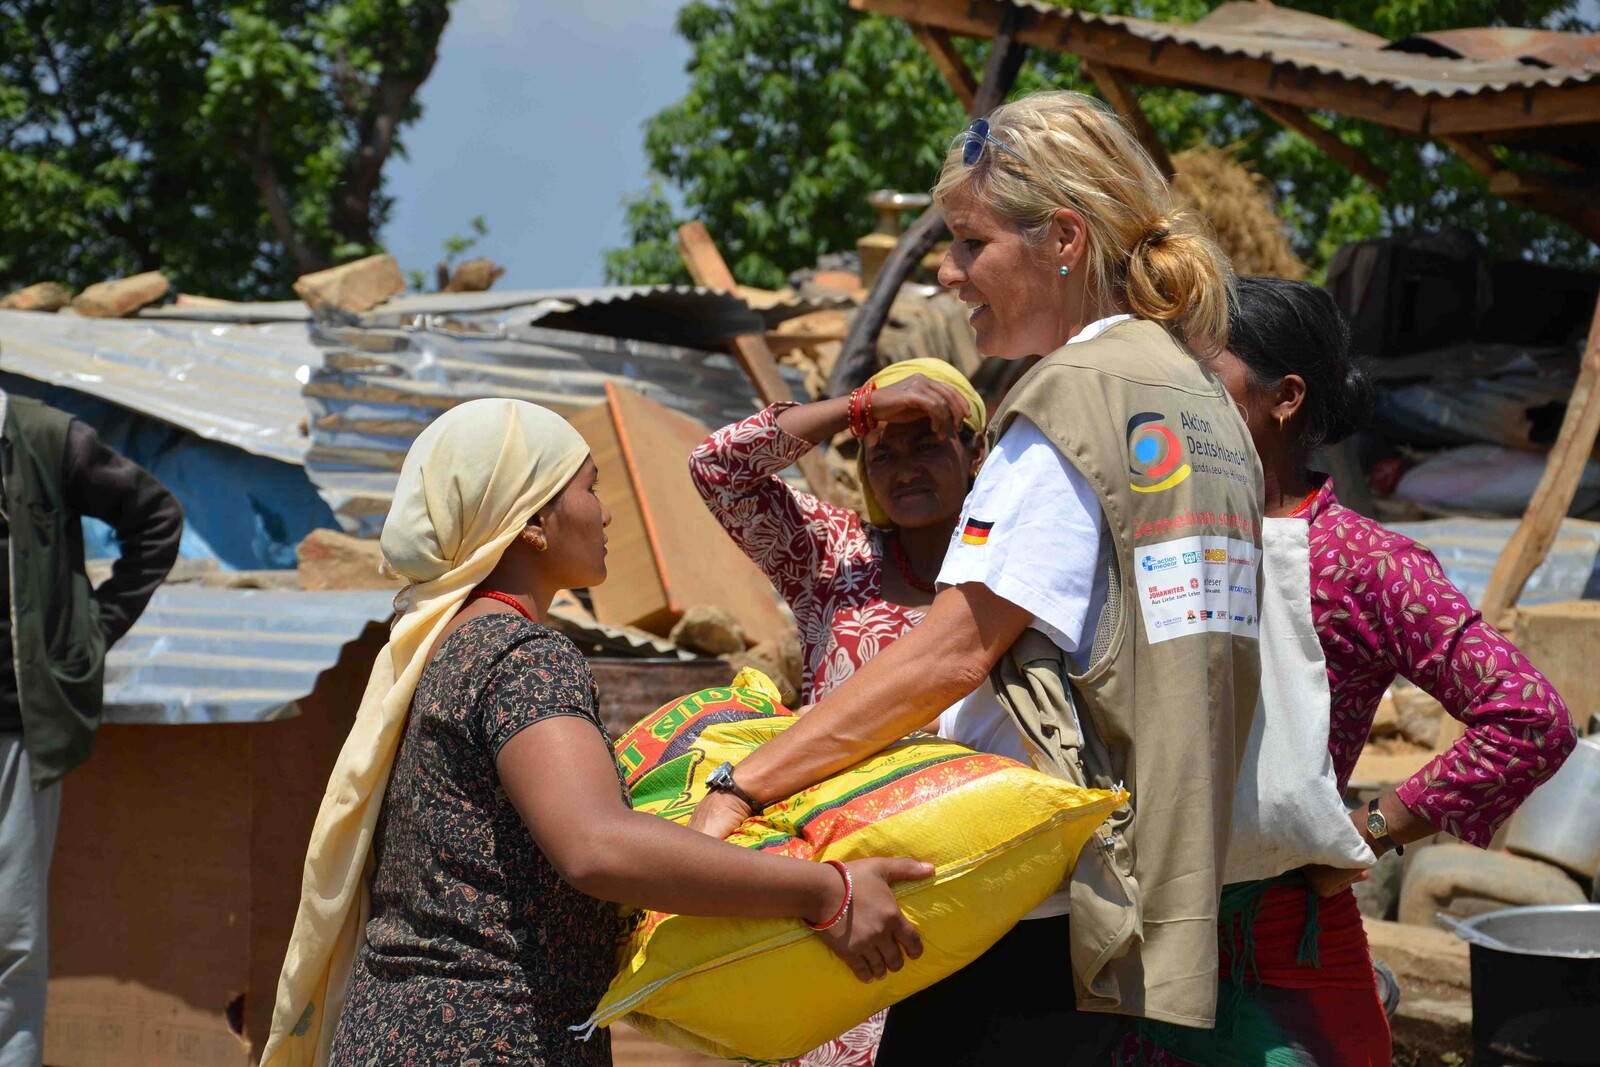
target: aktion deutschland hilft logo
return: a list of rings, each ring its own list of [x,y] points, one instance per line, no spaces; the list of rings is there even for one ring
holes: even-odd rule
[[[1142,412],[1131,417],[1127,424],[1127,443],[1130,460],[1129,473],[1137,480],[1153,480],[1153,484],[1141,484],[1137,481],[1130,481],[1130,488],[1136,492],[1149,493],[1166,490],[1182,482],[1191,472],[1191,466],[1183,461],[1183,448],[1177,435],[1162,424],[1163,416],[1153,412]]]

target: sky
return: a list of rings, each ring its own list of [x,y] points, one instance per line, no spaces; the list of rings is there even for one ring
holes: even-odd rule
[[[448,236],[470,233],[470,219],[482,214],[490,232],[468,256],[486,255],[509,269],[496,289],[571,288],[603,284],[602,250],[624,243],[622,198],[647,188],[649,177],[643,154],[643,123],[687,90],[688,45],[671,29],[679,0],[458,0],[442,39],[437,64],[419,94],[424,116],[403,135],[409,159],[392,158],[386,166],[387,190],[396,203],[382,240],[404,269],[424,269],[430,282]]]

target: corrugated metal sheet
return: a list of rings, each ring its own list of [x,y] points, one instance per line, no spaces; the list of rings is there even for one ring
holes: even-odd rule
[[[301,429],[307,415],[298,390],[323,359],[301,323],[258,326],[137,319],[105,320],[68,315],[0,310],[0,367],[14,374],[95,396],[180,427],[206,439],[221,441],[255,454],[295,464],[302,463],[310,442]]]
[[[698,350],[539,327],[507,325],[493,333],[445,328],[426,318],[421,327],[397,328],[319,325],[315,331],[327,354],[322,368],[313,374],[304,392],[312,413],[312,447],[307,458],[308,473],[349,532],[374,537],[388,508],[399,465],[416,434],[441,412],[465,400],[491,396],[523,399],[570,412],[602,402],[606,381],[617,381],[712,427],[752,414],[758,404],[748,379],[730,357]],[[797,396],[803,392],[800,376],[786,371]]]
[[[106,722],[179,725],[268,721],[298,714],[296,702],[312,692],[319,674],[336,663],[345,644],[359,637],[369,624],[387,622],[392,612],[392,594],[385,591],[306,592],[302,591],[217,589],[187,584],[162,586],[133,629],[109,653],[106,666],[105,715]],[[690,655],[651,635],[562,613],[550,622],[586,651],[630,657],[691,659]]]
[[[380,591],[323,592],[211,589],[193,585],[171,585],[160,588],[136,626],[112,649],[107,659],[105,697],[107,722],[183,724],[267,721],[298,713],[294,703],[311,692],[320,673],[335,663],[344,645],[358,637],[369,623],[385,620],[391,612],[392,594]]]
[[[1036,15],[1044,25],[1061,26],[1063,50],[1070,51],[1070,32],[1075,25],[1112,28],[1157,48],[1170,44],[1188,46],[1216,56],[1266,60],[1291,71],[1308,71],[1430,97],[1451,97],[1501,90],[1571,86],[1600,78],[1600,71],[1576,67],[1529,65],[1512,58],[1477,59],[1436,57],[1398,50],[1386,40],[1334,20],[1284,7],[1240,1],[1224,4],[1193,24],[1178,24],[1067,9],[1041,0],[1002,0]],[[1546,42],[1545,47],[1558,54],[1554,42]]]

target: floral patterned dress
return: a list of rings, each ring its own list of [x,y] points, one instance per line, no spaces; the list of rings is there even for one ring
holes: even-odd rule
[[[886,530],[863,523],[855,512],[791,488],[777,475],[815,446],[778,428],[775,418],[793,404],[779,404],[715,432],[690,455],[690,474],[710,511],[788,602],[798,624],[804,661],[801,699],[814,704],[924,617],[922,610],[889,602],[881,594],[882,562],[887,553]],[[883,1013],[794,1062],[803,1067],[870,1067],[881,1036]]]
[[[620,920],[615,906],[585,895],[564,882],[534,841],[500,784],[494,763],[499,750],[522,729],[553,716],[575,716],[590,721],[610,748],[599,714],[596,685],[582,654],[565,636],[511,614],[490,614],[468,621],[446,639],[422,673],[379,818],[367,942],[358,953],[330,1057],[331,1067],[416,1066],[608,1067],[611,1061],[608,1031],[578,1042],[568,1028],[585,1022],[609,984]]]
[[[1397,788],[1398,799],[1429,824],[1480,847],[1487,846],[1496,828],[1570,754],[1576,740],[1567,707],[1542,674],[1465,599],[1427,549],[1340,504],[1328,479],[1296,514],[1309,522],[1312,618],[1326,659],[1331,701],[1329,746],[1340,790],[1346,787],[1367,739],[1381,696],[1399,674],[1429,693],[1467,727],[1464,736]],[[1366,937],[1352,892],[1316,902],[1320,931],[1314,963],[1302,962],[1300,942],[1312,900],[1303,886],[1277,884],[1260,895],[1250,935],[1226,921],[1219,932],[1224,987],[1236,982],[1229,960],[1249,951],[1249,983],[1241,995],[1223,996],[1229,1017],[1208,1033],[1143,1021],[1121,1048],[1118,1062],[1165,1067],[1204,1067],[1248,1063],[1273,1067],[1344,1067],[1389,1061],[1389,1032],[1375,989]]]

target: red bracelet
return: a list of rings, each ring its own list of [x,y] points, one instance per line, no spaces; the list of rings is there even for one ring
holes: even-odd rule
[[[804,920],[811,930],[819,932],[829,930],[845,918],[853,902],[853,882],[851,874],[845,864],[837,860],[826,860],[825,863],[835,868],[843,878],[845,883],[845,893],[844,898],[835,914],[822,924],[813,924],[808,920]]]
[[[866,436],[876,429],[878,423],[871,409],[871,394],[876,391],[876,383],[870,382],[852,392],[850,396],[848,419],[852,435],[858,439]]]

